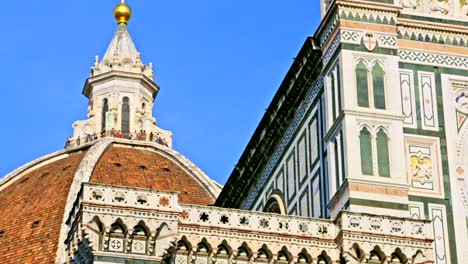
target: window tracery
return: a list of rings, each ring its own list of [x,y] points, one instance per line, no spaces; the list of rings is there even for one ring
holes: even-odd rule
[[[361,173],[364,175],[377,175],[383,177],[390,177],[390,160],[389,139],[388,135],[386,131],[383,127],[378,127],[373,129],[365,125],[361,129],[359,135],[360,146],[361,164]]]
[[[381,62],[377,61],[370,63],[364,60],[365,59],[360,59],[356,65],[355,72],[357,95],[357,102],[359,107],[382,109],[382,110],[386,109],[385,82],[385,72]]]

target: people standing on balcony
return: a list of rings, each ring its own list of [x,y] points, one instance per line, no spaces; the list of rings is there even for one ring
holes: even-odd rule
[[[115,135],[116,138],[121,138],[122,135],[120,130],[118,130]]]
[[[66,140],[66,142],[64,148],[70,148],[71,146],[71,141],[72,141],[70,137],[69,136]]]
[[[87,134],[86,137],[86,142],[85,140],[86,143],[94,141],[93,140],[93,136],[91,134]]]

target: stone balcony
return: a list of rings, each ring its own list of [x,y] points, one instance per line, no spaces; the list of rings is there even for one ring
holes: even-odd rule
[[[362,214],[343,211],[333,220],[300,217],[213,207],[178,204],[177,193],[85,183],[80,196],[77,201],[77,210],[69,217],[70,231],[67,242],[71,263],[87,263],[87,260],[94,259],[95,263],[111,263],[128,258],[157,263],[166,261],[180,263],[337,263],[344,261],[348,263],[432,263],[432,226],[429,221]]]

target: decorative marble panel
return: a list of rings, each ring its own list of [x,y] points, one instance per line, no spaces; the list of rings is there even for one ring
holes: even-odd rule
[[[321,195],[319,181],[319,175],[316,175],[318,176],[314,178],[312,185],[313,185],[312,189],[313,197],[313,217],[319,217],[321,213],[321,203],[320,198],[321,200]]]
[[[145,254],[146,252],[146,241],[140,240],[134,240],[132,243],[132,253],[139,254]]]
[[[434,236],[435,240],[434,242],[435,262],[437,264],[445,264],[450,263],[449,256],[446,251],[448,247],[446,222],[445,209],[444,207],[437,205],[429,205],[430,215],[432,220]]]
[[[178,264],[187,264],[188,262],[188,256],[184,255],[177,255],[175,259],[175,263]]]
[[[310,140],[309,139],[310,145],[310,163],[311,167],[310,170],[313,170],[313,165],[317,160],[319,157],[319,147],[318,145],[319,143],[318,134],[317,119],[315,116],[309,126]]]
[[[400,80],[401,96],[402,112],[404,119],[404,125],[407,127],[416,127],[416,108],[415,103],[414,92],[413,71],[400,71]]]
[[[408,180],[411,187],[410,192],[420,194],[422,193],[429,196],[443,197],[441,162],[439,146],[439,142],[437,138],[419,136],[415,136],[405,135],[406,161],[406,168]]]
[[[424,210],[423,204],[421,203],[417,203],[413,202],[409,204],[410,217],[413,219],[425,219]]]
[[[362,37],[363,33],[362,31],[348,30],[341,30],[341,42],[345,43],[356,44],[360,44]]]
[[[422,128],[430,130],[438,130],[437,105],[435,86],[434,74],[427,72],[418,72],[419,82],[420,104]]]
[[[307,187],[303,192],[300,197],[299,206],[300,215],[303,216],[308,217],[310,216],[309,209],[309,190]]]
[[[307,147],[305,134],[304,134],[299,141],[297,149],[298,149],[298,168],[299,182],[301,183],[306,179],[307,175],[307,153],[306,151]]]
[[[287,174],[286,176],[287,180],[288,200],[288,201],[294,197],[296,193],[296,160],[295,149],[293,149],[293,150],[288,157],[288,159],[286,165],[286,170]]]
[[[117,238],[111,237],[109,241],[109,246],[108,250],[114,252],[123,252],[124,250],[124,239],[122,238]]]
[[[176,207],[178,194],[174,192],[164,192],[152,190],[145,190],[127,187],[108,186],[90,183],[85,183],[85,187],[83,191],[83,201],[89,203],[105,205],[115,205],[130,206],[135,208],[148,209],[158,209],[168,211],[178,211],[177,205]]]
[[[432,157],[431,148],[427,147],[423,147],[410,145],[409,148],[409,153],[411,170],[410,174],[411,180],[411,186],[414,188],[434,190],[434,171],[432,161]]]

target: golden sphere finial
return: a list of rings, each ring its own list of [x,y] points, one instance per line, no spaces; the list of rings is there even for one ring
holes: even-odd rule
[[[119,24],[127,24],[130,19],[132,15],[132,12],[130,7],[126,4],[125,5],[125,0],[121,0],[121,3],[116,6],[114,10],[114,16],[118,23]]]

